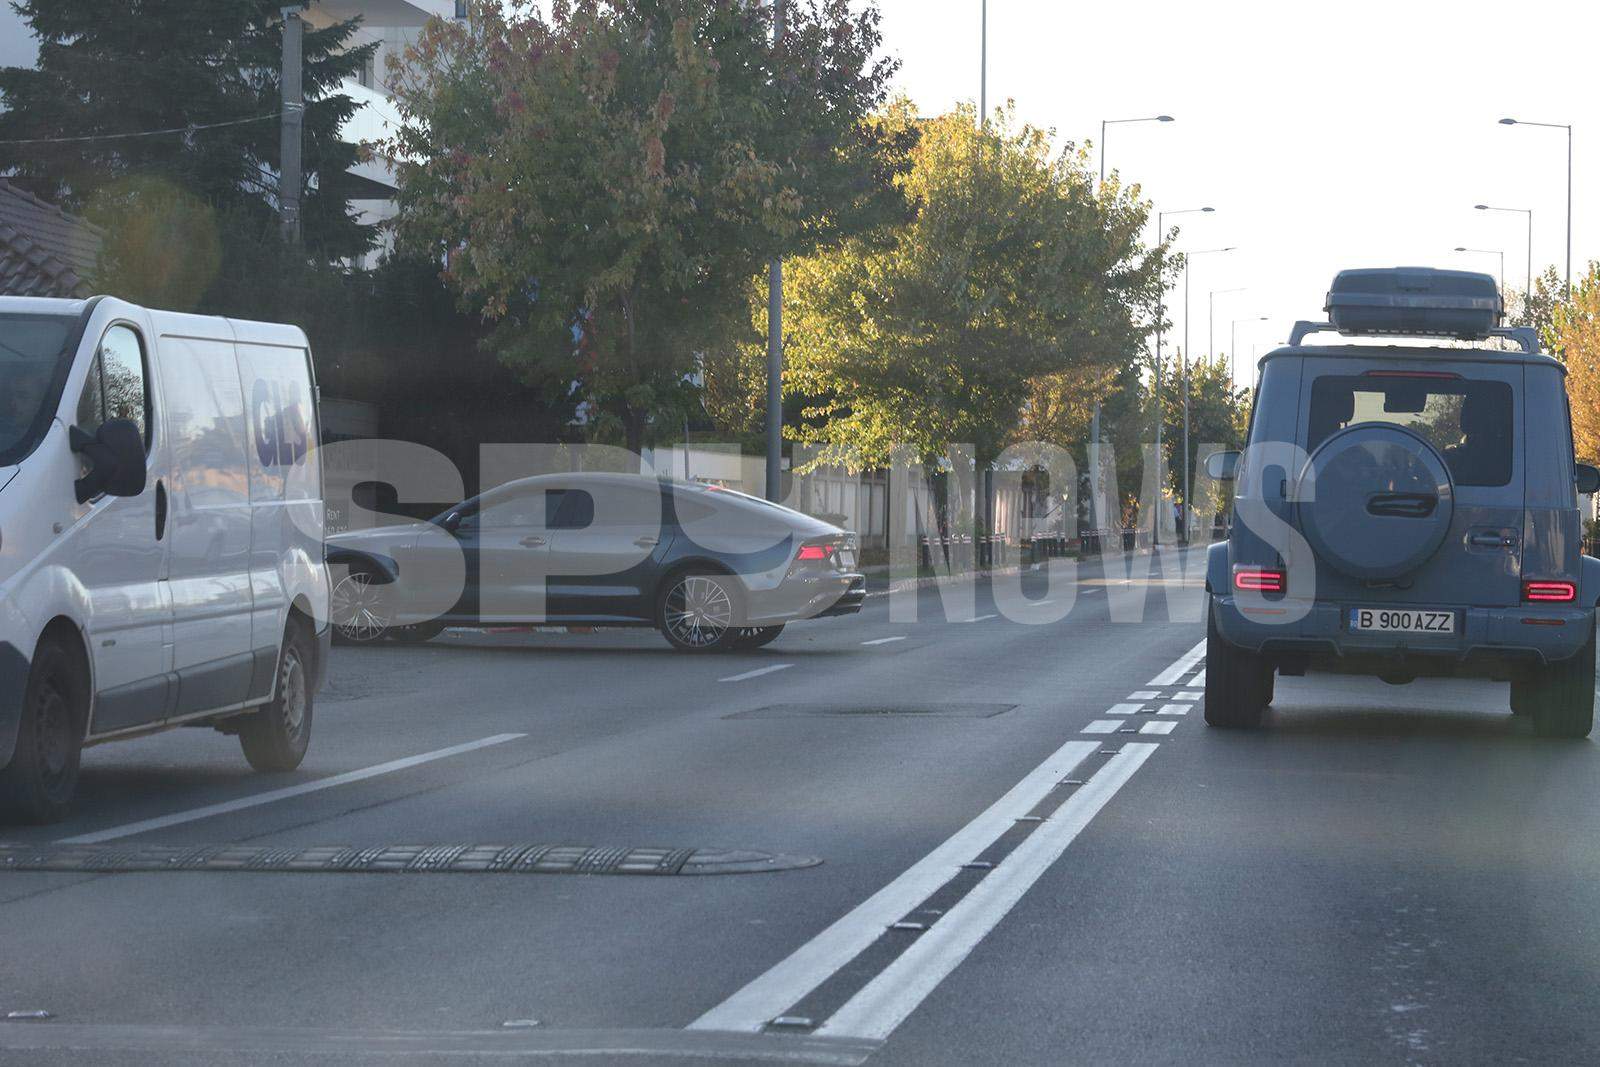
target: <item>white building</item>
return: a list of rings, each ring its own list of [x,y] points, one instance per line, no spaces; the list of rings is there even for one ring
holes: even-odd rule
[[[384,83],[390,57],[401,55],[427,21],[434,16],[446,18],[465,17],[466,0],[311,0],[304,16],[309,25],[320,27],[357,17],[362,20],[351,44],[377,43],[374,59],[358,77],[344,81],[342,91],[362,106],[344,127],[345,139],[354,143],[380,144],[391,135],[398,117]],[[393,169],[379,153],[351,168],[349,178],[350,202],[365,223],[381,224],[395,215]],[[37,60],[38,46],[29,26],[7,1],[0,0],[0,66],[32,66]],[[382,246],[368,258],[374,260],[391,241],[385,231]]]

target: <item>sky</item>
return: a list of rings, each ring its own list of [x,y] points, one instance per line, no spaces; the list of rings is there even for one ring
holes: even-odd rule
[[[1573,276],[1600,253],[1600,96],[1594,89],[1600,6],[1580,0],[1505,3],[1342,0],[1339,4],[1228,2],[1077,3],[1070,0],[988,0],[988,98],[991,108],[1012,98],[1023,121],[1055,130],[1059,141],[1100,141],[1100,120],[1170,113],[1177,121],[1111,127],[1107,162],[1163,211],[1212,205],[1214,214],[1180,216],[1179,251],[1238,246],[1238,252],[1197,257],[1192,265],[1190,351],[1207,352],[1207,293],[1242,286],[1247,291],[1216,296],[1216,348],[1225,351],[1233,319],[1269,318],[1239,324],[1241,379],[1246,357],[1283,341],[1295,319],[1320,319],[1328,283],[1342,267],[1419,265],[1500,272],[1497,256],[1455,253],[1455,246],[1505,250],[1506,284],[1521,291],[1526,270],[1526,215],[1473,210],[1476,203],[1533,209],[1533,271],[1566,264],[1566,131],[1497,124],[1505,116],[1575,126]],[[897,83],[924,111],[937,112],[979,95],[981,0],[879,0],[885,50],[902,61]],[[1169,315],[1180,345],[1184,326],[1181,286]]]

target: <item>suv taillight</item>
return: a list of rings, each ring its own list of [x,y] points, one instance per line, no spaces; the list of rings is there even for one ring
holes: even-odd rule
[[[1259,592],[1282,593],[1286,591],[1286,573],[1283,569],[1265,568],[1246,566],[1239,566],[1234,569],[1233,582],[1236,589],[1246,591]]]
[[[1568,581],[1528,580],[1522,583],[1522,599],[1527,602],[1543,602],[1566,603],[1576,601],[1576,588],[1574,583]]]

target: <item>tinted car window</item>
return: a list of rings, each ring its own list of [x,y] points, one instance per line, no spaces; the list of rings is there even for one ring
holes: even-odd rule
[[[555,529],[583,529],[592,524],[594,517],[594,501],[591,493],[581,490],[570,489],[551,492],[548,496],[547,512],[549,519],[548,525]]]
[[[1382,423],[1404,427],[1424,438],[1442,455],[1456,484],[1470,486],[1504,486],[1510,481],[1512,470],[1512,438],[1513,410],[1511,386],[1503,382],[1425,377],[1321,376],[1313,383],[1307,450],[1312,451],[1340,429],[1363,423]]]

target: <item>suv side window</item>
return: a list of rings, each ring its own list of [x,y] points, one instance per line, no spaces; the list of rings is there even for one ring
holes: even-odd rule
[[[147,451],[151,442],[151,410],[143,345],[137,333],[129,326],[118,324],[108,329],[95,355],[76,409],[75,424],[92,435],[104,422],[114,418],[127,418],[139,426]]]

